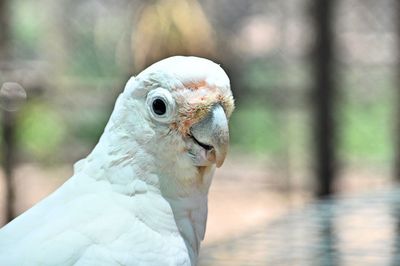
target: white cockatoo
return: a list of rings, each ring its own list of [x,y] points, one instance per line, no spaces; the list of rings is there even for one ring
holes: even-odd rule
[[[0,231],[0,266],[28,265],[196,265],[200,242],[204,239],[207,215],[207,195],[215,167],[221,166],[226,156],[229,140],[228,120],[234,108],[234,103],[228,77],[221,67],[209,60],[203,58],[178,56],[168,58],[154,64],[128,81],[124,90],[117,99],[114,110],[98,143],[88,156],[75,164],[73,176],[55,192],[5,226]]]

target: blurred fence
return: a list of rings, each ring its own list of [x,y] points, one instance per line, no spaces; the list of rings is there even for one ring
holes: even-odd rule
[[[361,169],[380,178],[389,178],[391,168],[394,164],[397,108],[398,46],[396,37],[399,16],[395,0],[337,0],[331,10],[332,38],[332,67],[325,71],[333,77],[327,82],[337,89],[335,95],[323,94],[318,98],[312,98],[313,89],[319,89],[326,79],[316,84],[315,50],[318,38],[318,21],[314,18],[318,11],[311,0],[219,0],[152,1],[128,0],[109,1],[95,0],[80,1],[20,0],[11,1],[1,0],[8,3],[7,22],[10,27],[6,49],[11,56],[1,62],[0,81],[13,81],[40,84],[44,91],[40,97],[32,98],[28,90],[28,102],[16,113],[15,128],[19,163],[35,161],[44,165],[72,162],[86,155],[100,135],[111,111],[115,99],[129,77],[160,58],[175,54],[190,54],[209,57],[221,64],[231,77],[233,91],[237,101],[237,109],[231,121],[232,153],[249,154],[256,160],[262,159],[267,164],[279,169],[276,173],[286,185],[306,188],[315,187],[314,179],[316,163],[322,156],[316,152],[317,137],[335,130],[336,134],[327,136],[326,140],[335,151],[325,159],[333,161],[334,176],[359,175]],[[332,120],[327,123],[328,131],[315,135],[314,106],[322,98],[334,101]],[[4,68],[6,62],[16,66],[12,74]],[[27,68],[35,71],[23,71],[22,77],[16,74]],[[318,63],[322,66],[327,62],[323,60]]]

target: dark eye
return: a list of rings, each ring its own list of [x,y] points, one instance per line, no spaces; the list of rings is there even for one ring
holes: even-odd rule
[[[155,114],[160,115],[164,115],[166,112],[166,105],[164,101],[160,99],[155,99],[152,103],[152,107]]]

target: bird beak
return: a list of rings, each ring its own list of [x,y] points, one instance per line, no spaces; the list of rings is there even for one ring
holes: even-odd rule
[[[201,146],[205,151],[205,156],[208,162],[215,163],[218,168],[223,164],[228,150],[229,142],[229,135],[228,120],[224,110],[220,104],[215,104],[206,117],[199,122],[195,124],[191,127],[191,133],[193,138],[197,144]]]

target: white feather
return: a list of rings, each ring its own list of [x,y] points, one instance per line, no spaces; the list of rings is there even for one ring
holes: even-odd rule
[[[0,265],[188,265],[196,263],[200,241],[204,238],[207,213],[207,194],[214,168],[209,168],[203,177],[186,153],[178,153],[177,150],[184,150],[184,143],[181,136],[168,133],[169,129],[154,122],[150,119],[145,103],[145,99],[148,92],[161,84],[174,90],[189,80],[205,79],[211,86],[219,86],[229,89],[229,81],[221,68],[208,60],[192,57],[174,57],[163,61],[150,67],[135,78],[129,80],[124,91],[117,99],[115,108],[98,144],[88,156],[75,164],[73,176],[55,192],[0,230]]]

